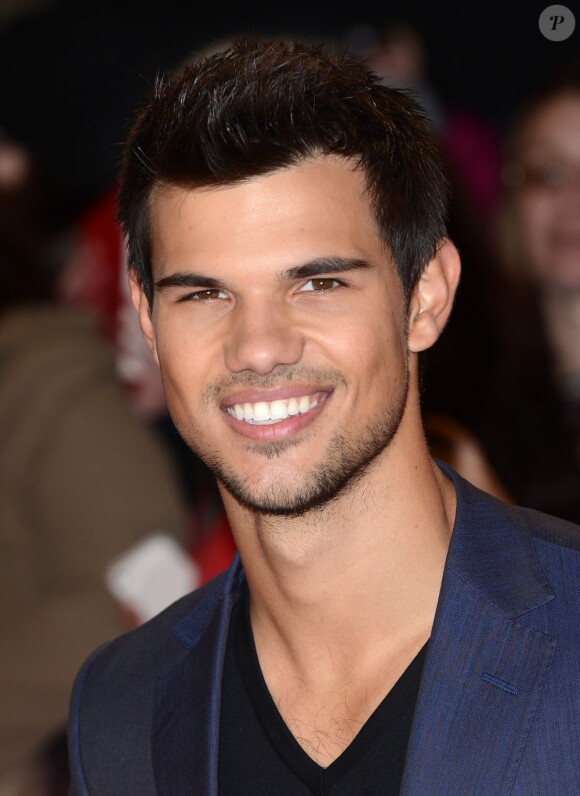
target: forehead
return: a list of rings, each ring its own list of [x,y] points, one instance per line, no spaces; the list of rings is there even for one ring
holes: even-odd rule
[[[550,99],[533,112],[529,118],[525,121],[519,137],[520,148],[524,151],[539,148],[561,148],[565,150],[580,151],[580,93],[570,91],[557,95]]]
[[[227,186],[191,189],[173,186],[155,188],[150,204],[153,263],[156,279],[179,268],[228,268],[234,264],[237,268],[264,265],[283,268],[312,257],[332,254],[373,259],[386,257],[367,194],[364,173],[351,161],[333,155],[308,159],[300,164]]]

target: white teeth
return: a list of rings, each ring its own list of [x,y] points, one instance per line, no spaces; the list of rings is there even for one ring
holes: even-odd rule
[[[256,402],[253,407],[253,419],[257,421],[264,421],[270,419],[270,414],[269,407],[268,403],[264,402]]]
[[[284,400],[277,400],[270,403],[269,408],[269,415],[271,420],[277,420],[284,419],[288,417],[288,408]]]
[[[299,414],[300,411],[299,404],[296,398],[291,398],[288,402],[287,409],[288,415],[293,416]]]
[[[305,413],[309,410],[310,406],[310,399],[308,396],[304,396],[299,399],[299,409],[301,414]]]
[[[238,404],[228,407],[226,411],[232,416],[239,420],[243,420],[252,424],[272,424],[286,419],[290,416],[306,413],[319,404],[318,399],[307,395],[300,397],[293,397],[289,399],[278,399],[271,402],[262,402]]]
[[[291,416],[300,414],[300,407],[296,398],[291,398],[288,402],[288,414]]]

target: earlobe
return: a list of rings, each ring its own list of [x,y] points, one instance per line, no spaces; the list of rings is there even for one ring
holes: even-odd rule
[[[131,269],[129,275],[129,284],[132,302],[137,313],[142,332],[148,345],[152,352],[156,361],[158,362],[156,347],[155,335],[149,303],[141,285],[133,269]]]
[[[410,303],[408,345],[409,351],[417,353],[426,349],[435,343],[442,331],[449,317],[460,275],[460,259],[456,248],[450,240],[446,238],[441,241],[433,258],[428,264],[415,287]]]

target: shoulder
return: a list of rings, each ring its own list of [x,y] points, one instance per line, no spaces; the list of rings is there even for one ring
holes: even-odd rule
[[[559,518],[528,508],[509,505],[475,488],[447,467],[446,472],[456,485],[457,511],[446,567],[457,575],[508,616],[515,617],[539,630],[558,636],[562,633],[573,638],[580,608],[580,527]]]
[[[577,603],[580,612],[580,526],[550,515],[532,509],[518,508],[513,510],[524,525],[532,540],[536,554],[557,597],[564,597]]]
[[[476,557],[482,543],[492,551],[502,547],[504,555],[511,550],[521,553],[531,543],[539,557],[549,565],[550,561],[565,560],[577,568],[580,563],[580,526],[557,517],[526,507],[511,505],[475,487],[446,465],[436,462],[454,485],[457,497],[457,509],[454,535],[458,530],[462,541],[472,548],[469,552]]]
[[[501,538],[503,542],[518,548],[520,538],[525,541],[526,546],[531,546],[533,553],[556,597],[561,596],[562,591],[575,587],[575,598],[580,600],[580,526],[563,519],[527,507],[506,505],[488,495],[482,496],[479,504],[484,507],[484,515],[493,516],[494,524],[499,524],[517,531],[515,535],[511,533]]]
[[[580,638],[578,634],[578,619],[580,615],[580,527],[562,519],[529,508],[515,507],[506,509],[530,545],[544,582],[547,593],[552,597],[535,610],[520,616],[521,620],[537,630],[548,634],[556,641],[558,650],[556,658],[559,662],[567,661],[566,665],[572,665],[575,671],[574,680],[580,675],[578,667]],[[531,563],[520,561],[520,567],[528,569]],[[523,577],[520,572],[519,578],[514,575],[514,579],[521,583]]]
[[[202,632],[205,615],[211,614],[221,596],[226,576],[225,571],[209,582],[174,603],[158,615],[140,627],[119,637],[97,649],[87,660],[78,675],[75,689],[97,688],[105,682],[109,685],[118,678],[131,680],[134,688],[142,687],[146,683],[148,672],[154,677],[166,668],[174,664],[193,645],[179,631],[180,624],[186,621],[197,625]]]
[[[116,384],[113,353],[109,346],[100,338],[91,318],[80,313],[60,307],[16,310],[0,324],[0,392],[3,410],[1,419],[6,423],[6,432],[11,436],[23,427],[34,430],[34,438],[51,433],[53,424],[68,416],[71,407],[76,405],[87,394],[94,394],[95,386],[104,383]],[[44,389],[37,389],[40,383]]]
[[[179,670],[205,632],[240,568],[234,566],[205,585],[178,601],[156,617],[137,629],[102,646],[89,657],[77,676],[71,699],[69,721],[69,750],[73,793],[85,793],[87,780],[100,792],[110,792],[110,776],[114,782],[132,783],[125,792],[154,793],[151,752],[152,729],[155,721],[155,696],[159,683]],[[202,694],[210,689],[203,681],[207,674],[201,668],[196,677]]]
[[[134,714],[142,713],[154,688],[157,678],[180,662],[195,643],[195,634],[201,636],[221,597],[226,573],[222,573],[203,587],[178,600],[159,615],[135,630],[125,634],[98,648],[86,661],[76,677],[71,704],[71,724],[81,723],[88,728],[105,717],[121,716],[124,712]],[[188,634],[179,632],[183,625],[194,630]]]
[[[573,560],[580,562],[580,526],[557,517],[533,509],[517,507],[512,509],[519,518],[526,526],[530,534],[536,542],[536,546],[540,548],[550,545],[555,549],[560,550],[562,555],[569,556]]]
[[[114,369],[112,350],[99,333],[94,318],[87,313],[71,308],[54,305],[43,305],[16,309],[4,316],[0,325],[0,359],[11,364],[28,364],[35,367],[76,363],[81,368],[96,364]]]

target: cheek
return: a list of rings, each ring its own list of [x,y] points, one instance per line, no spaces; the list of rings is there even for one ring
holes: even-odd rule
[[[157,354],[168,406],[172,415],[178,412],[182,414],[190,407],[199,401],[201,389],[205,378],[204,374],[207,367],[207,353],[186,336],[177,334],[173,335],[165,333],[157,336]]]
[[[174,362],[170,360],[170,365],[160,357],[160,367],[164,391],[167,407],[172,418],[177,427],[181,432],[189,424],[187,416],[191,414],[190,407],[192,400],[192,392],[191,387],[187,388],[186,385],[190,385],[190,380],[185,369],[176,367]]]
[[[539,226],[541,228],[545,227],[552,215],[551,203],[547,197],[537,194],[529,194],[521,197],[517,206],[517,216],[520,228],[523,235],[533,235]]]
[[[364,398],[371,402],[383,402],[404,379],[407,351],[406,340],[401,327],[393,318],[388,318],[388,313],[383,311],[383,315],[374,315],[375,323],[368,317],[365,323],[359,323],[346,330],[343,352],[344,360],[350,362],[350,371],[357,374],[357,387]]]
[[[555,211],[554,204],[548,196],[538,196],[521,197],[517,209],[517,216],[519,244],[529,265],[533,268],[538,268],[542,270],[549,242],[548,237],[553,221]]]
[[[157,353],[162,374],[175,387],[182,384],[186,386],[189,382],[192,391],[207,378],[212,365],[219,360],[223,336],[217,326],[214,331],[191,320],[186,313],[160,313],[155,322],[155,339]]]

